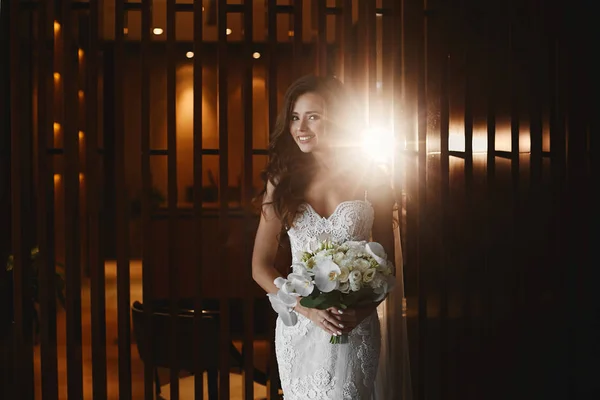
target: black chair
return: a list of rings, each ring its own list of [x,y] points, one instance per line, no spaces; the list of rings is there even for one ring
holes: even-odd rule
[[[192,374],[206,372],[208,377],[208,392],[210,400],[218,399],[219,336],[219,323],[218,300],[206,299],[202,316],[202,347],[201,371],[196,371],[193,348],[194,338],[194,310],[189,301],[181,301],[179,305],[178,320],[177,345],[177,365],[180,370],[188,372]],[[153,331],[151,336],[144,332],[146,317],[142,303],[135,301],[132,307],[132,316],[134,333],[140,357],[144,363],[150,360],[155,367],[170,368],[171,356],[169,343],[171,326],[171,317],[169,311],[168,300],[153,301],[152,325]],[[230,343],[231,367],[243,368],[243,356],[232,343]],[[267,377],[265,373],[255,368],[254,373],[254,381],[266,386]],[[156,368],[155,371],[155,392],[160,395],[160,382]],[[152,354],[147,354],[146,341],[149,337],[153,339]]]

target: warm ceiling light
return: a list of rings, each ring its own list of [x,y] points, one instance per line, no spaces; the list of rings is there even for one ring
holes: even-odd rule
[[[190,59],[194,57],[194,52],[190,51],[189,50],[186,54],[186,56],[189,60]]]
[[[59,174],[54,174],[53,179],[54,177],[54,182],[55,184],[59,183],[61,179],[61,175]]]
[[[84,136],[84,132],[83,131],[79,131],[78,136],[79,139],[82,140],[83,140]]]
[[[162,28],[158,28],[158,27],[153,29],[153,33],[156,35],[160,35],[164,32]]]
[[[84,175],[83,173],[79,173],[79,180],[81,183],[84,179]]]
[[[123,32],[126,36],[128,33],[128,28],[126,27],[123,29]]]
[[[79,90],[78,93],[79,98],[83,98],[84,96],[84,92],[83,90]]]
[[[262,55],[258,52],[254,52],[253,54],[253,58],[255,59],[259,59],[261,56]]]
[[[54,22],[54,33],[57,34],[60,30],[61,26],[59,22],[55,21]]]
[[[83,49],[79,49],[78,51],[78,55],[81,60],[82,57],[83,59],[84,53]]]
[[[53,127],[55,135],[56,134],[58,134],[61,128],[61,125],[59,123],[55,122],[54,121]]]
[[[60,79],[60,74],[57,72],[55,72],[54,75],[54,79],[55,81],[59,81]]]
[[[227,28],[226,31],[226,35],[230,35],[232,32],[233,31],[229,28]]]

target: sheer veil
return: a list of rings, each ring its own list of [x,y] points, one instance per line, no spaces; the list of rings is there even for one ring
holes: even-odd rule
[[[382,335],[380,361],[372,400],[412,400],[412,394],[406,314],[405,304],[403,260],[400,236],[400,227],[394,229],[395,243],[396,286],[385,301],[378,308]],[[400,214],[397,220],[402,221]]]

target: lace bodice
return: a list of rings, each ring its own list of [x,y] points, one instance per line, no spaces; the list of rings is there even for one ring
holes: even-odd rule
[[[296,262],[302,251],[306,250],[309,243],[315,239],[321,240],[326,237],[335,242],[341,243],[350,240],[369,240],[374,218],[374,211],[371,203],[366,200],[351,200],[340,203],[331,215],[327,218],[320,216],[307,202],[302,206],[303,208],[296,218],[293,225],[288,231],[288,235],[290,239],[292,254],[292,261]]]

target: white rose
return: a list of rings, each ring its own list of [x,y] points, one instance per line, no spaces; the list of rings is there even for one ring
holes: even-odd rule
[[[350,283],[347,281],[343,282],[342,281],[339,285],[339,289],[342,293],[346,293],[346,294],[350,292]]]
[[[354,284],[360,284],[362,281],[362,273],[358,270],[353,270],[349,275],[349,281],[351,285]]]
[[[346,267],[340,267],[340,273],[338,278],[339,282],[343,283],[348,282],[350,272],[348,268]]]
[[[336,252],[333,256],[333,260],[336,264],[341,265],[342,261],[344,260],[345,254],[342,252]]]
[[[371,282],[374,278],[376,273],[376,269],[372,268],[368,268],[363,274],[363,278],[362,276],[364,282],[367,283]]]
[[[369,269],[370,268],[370,264],[367,260],[363,259],[357,259],[354,264],[354,268],[358,270],[362,273],[363,273]]]
[[[356,282],[352,283],[351,281],[350,286],[351,291],[357,292],[358,291],[362,288],[362,284],[360,282]]]

